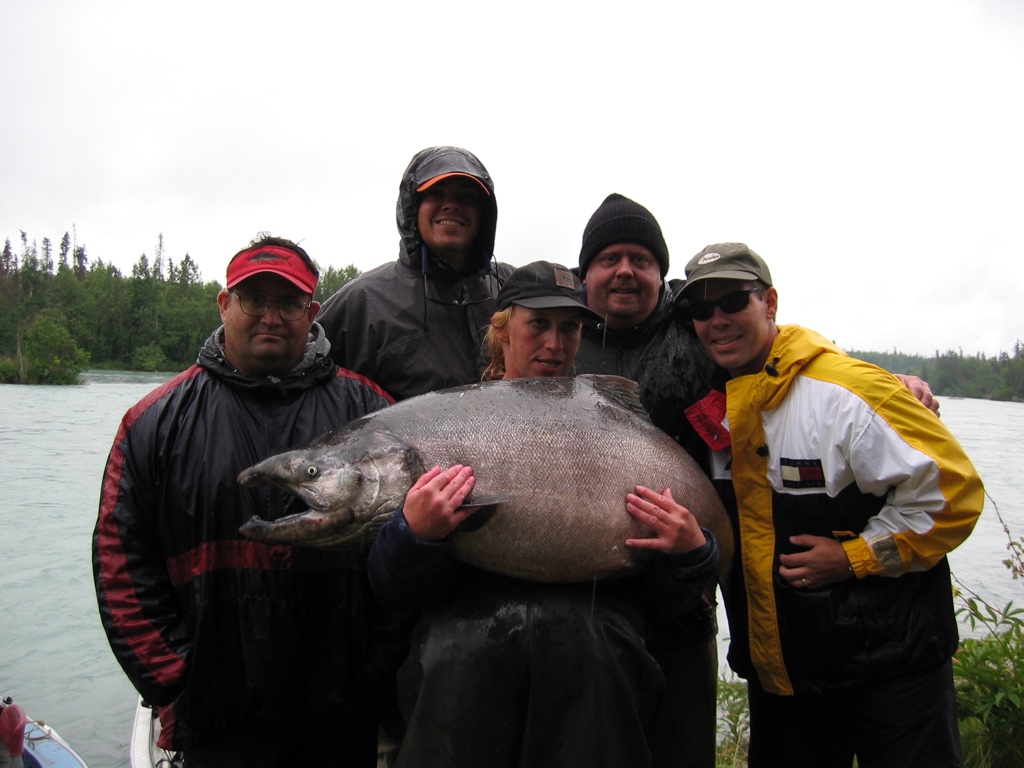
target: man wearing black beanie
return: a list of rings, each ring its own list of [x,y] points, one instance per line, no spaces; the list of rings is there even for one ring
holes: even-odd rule
[[[620,243],[633,243],[647,247],[659,264],[662,279],[667,274],[669,266],[669,254],[660,226],[648,209],[618,193],[612,193],[603,202],[591,217],[584,231],[579,263],[581,275],[586,273],[587,268],[596,256],[608,246]]]
[[[607,197],[591,217],[584,232],[579,261],[579,274],[587,286],[589,306],[605,318],[607,327],[616,331],[626,331],[639,325],[649,318],[662,297],[663,280],[669,269],[669,254],[660,226],[647,208],[616,192]]]
[[[707,395],[715,368],[671,298],[683,281],[664,281],[669,268],[669,252],[658,221],[645,206],[614,192],[594,211],[584,231],[579,259],[579,274],[587,289],[586,304],[604,318],[603,322],[586,320],[576,361],[576,373],[616,374],[638,381],[638,395],[657,426],[674,438],[706,469],[708,449],[686,419],[684,409]],[[681,613],[665,600],[652,599],[649,609],[648,648],[662,667],[669,687],[650,716],[648,740],[654,767],[711,768],[715,765],[718,669],[715,596],[711,592],[697,608]]]

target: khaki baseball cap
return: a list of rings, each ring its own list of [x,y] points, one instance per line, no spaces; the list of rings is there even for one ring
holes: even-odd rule
[[[772,286],[772,279],[767,265],[760,256],[743,243],[720,243],[707,246],[690,260],[685,268],[686,278],[685,291],[698,282],[711,278],[742,280],[755,280],[766,286]]]

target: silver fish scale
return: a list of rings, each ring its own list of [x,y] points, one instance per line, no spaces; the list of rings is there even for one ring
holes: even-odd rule
[[[649,530],[625,512],[625,496],[640,484],[660,491],[670,486],[676,499],[689,509],[721,538],[729,535],[719,501],[703,473],[676,443],[652,425],[636,399],[634,383],[617,377],[582,376],[562,379],[525,379],[481,384],[440,391],[407,400],[349,425],[355,429],[386,429],[417,450],[425,468],[458,464],[472,465],[477,482],[473,497],[501,494],[509,496],[476,530],[457,531],[452,537],[454,555],[467,563],[503,574],[540,581],[574,581],[609,575],[630,568],[635,562],[623,543],[627,538],[651,535]]]

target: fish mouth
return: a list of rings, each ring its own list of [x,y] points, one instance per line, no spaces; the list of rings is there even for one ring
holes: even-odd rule
[[[255,487],[269,484],[281,489],[300,499],[311,508],[306,511],[325,512],[329,511],[330,501],[321,494],[316,483],[302,480],[296,481],[290,477],[283,477],[280,473],[262,470],[256,465],[245,470],[238,475],[237,482],[244,487]]]
[[[276,520],[266,520],[257,515],[245,522],[239,530],[247,538],[269,544],[293,544],[321,549],[350,549],[370,544],[376,536],[377,531],[390,514],[385,513],[365,521],[358,521],[348,512],[338,509],[326,511],[309,510],[289,515]]]
[[[351,510],[331,506],[329,500],[315,492],[315,486],[301,481],[297,483],[272,472],[261,470],[258,465],[241,472],[236,480],[244,487],[271,485],[286,491],[306,504],[308,509],[273,520],[267,520],[256,514],[240,527],[240,532],[248,538],[269,543],[299,543],[310,546],[327,546],[342,545],[360,537],[361,527]]]

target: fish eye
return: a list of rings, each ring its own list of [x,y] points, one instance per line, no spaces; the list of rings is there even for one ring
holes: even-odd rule
[[[314,464],[310,464],[306,469],[306,476],[309,478],[313,478],[317,476],[318,472],[318,467]]]

